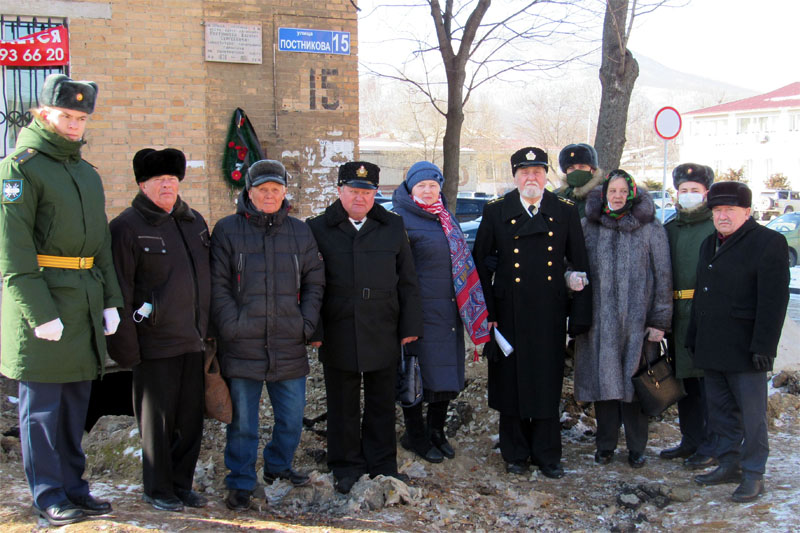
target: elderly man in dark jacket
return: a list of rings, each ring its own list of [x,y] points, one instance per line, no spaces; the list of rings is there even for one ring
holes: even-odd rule
[[[582,290],[569,297],[565,277],[568,263],[576,273],[588,271],[589,265],[579,214],[572,202],[545,190],[548,161],[547,154],[539,148],[529,147],[515,152],[510,160],[517,189],[486,205],[477,235],[473,253],[485,296],[490,324],[513,346],[513,352],[505,357],[494,340],[487,344],[486,354],[489,361],[489,405],[500,412],[500,447],[508,473],[523,474],[527,472],[529,458],[549,478],[562,478],[559,408],[562,387],[568,317],[570,334],[576,335],[589,329],[592,319],[591,290]],[[492,271],[487,259],[497,257],[496,273]]]
[[[185,176],[186,160],[183,152],[170,148],[158,151],[148,148],[136,152],[133,161],[133,170],[140,190],[128,208],[110,223],[115,267],[124,298],[121,324],[116,334],[108,338],[109,355],[123,367],[133,369],[133,403],[142,441],[144,499],[158,510],[180,511],[184,505],[201,508],[207,504],[205,498],[192,490],[193,475],[200,449],[203,424],[203,348],[208,325],[210,296],[209,233],[203,217],[187,205],[178,195],[179,185]]]
[[[334,474],[337,490],[346,494],[362,474],[395,476],[404,479],[397,471],[395,429],[395,394],[396,368],[401,345],[417,340],[423,330],[419,289],[411,251],[401,217],[374,203],[380,168],[368,162],[349,162],[339,168],[339,198],[320,215],[308,220],[325,260],[326,285],[321,324],[313,339],[315,345],[320,347],[320,357],[324,368],[328,413],[328,464]],[[360,405],[361,379],[364,383],[364,410],[362,419]]]
[[[301,437],[305,397],[306,376],[309,372],[306,344],[317,326],[325,282],[323,263],[313,236],[306,223],[288,215],[291,206],[285,198],[288,175],[282,164],[274,160],[263,160],[251,165],[246,176],[246,187],[239,196],[236,213],[220,220],[213,231],[211,248],[212,292],[212,318],[219,336],[222,374],[229,379],[233,410],[233,421],[228,427],[224,461],[230,471],[225,481],[229,492],[225,503],[232,511],[249,509],[251,494],[256,484],[255,467],[258,449],[259,411],[260,399],[265,381],[272,405],[275,421],[270,442],[263,449],[263,480],[268,483],[280,478],[297,485],[307,485],[310,477],[292,469],[293,458]]]
[[[694,477],[697,484],[708,485],[741,482],[731,497],[736,502],[747,502],[758,498],[764,491],[763,477],[769,451],[766,413],[767,405],[767,371],[771,370],[784,322],[789,295],[788,245],[783,235],[760,225],[750,216],[751,190],[742,182],[720,182],[711,186],[707,198],[717,232],[704,240],[700,249],[694,298],[686,340],[687,347],[694,355],[694,364],[705,371],[704,383],[707,397],[711,430],[718,438],[715,454],[720,464],[714,471]]]

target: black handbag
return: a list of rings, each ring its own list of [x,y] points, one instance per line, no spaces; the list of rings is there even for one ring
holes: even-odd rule
[[[667,408],[686,396],[682,380],[676,378],[666,347],[666,341],[656,343],[645,340],[642,352],[644,363],[632,378],[635,391],[644,413],[649,416],[660,416]],[[660,354],[651,364],[648,353],[654,347]]]
[[[422,377],[418,357],[414,355],[406,354],[404,349],[401,347],[401,354],[398,363],[397,369],[396,392],[396,401],[403,407],[407,408],[412,407],[418,404],[422,401]]]

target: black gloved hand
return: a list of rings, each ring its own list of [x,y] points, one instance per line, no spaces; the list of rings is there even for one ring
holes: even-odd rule
[[[487,269],[491,272],[496,272],[498,264],[498,256],[494,255],[489,255],[484,259],[484,263]]]
[[[769,369],[772,365],[772,357],[766,355],[760,354],[753,354],[752,359],[753,364],[756,369],[760,371],[765,371]]]

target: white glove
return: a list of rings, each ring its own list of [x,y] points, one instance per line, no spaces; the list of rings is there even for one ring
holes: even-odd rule
[[[585,272],[571,271],[567,271],[565,274],[565,279],[568,286],[570,290],[577,292],[583,290],[589,283],[587,274]]]
[[[118,326],[120,322],[120,317],[118,312],[116,308],[108,308],[103,310],[104,328],[104,333],[106,336],[114,334],[117,330]]]
[[[64,328],[63,324],[59,317],[53,320],[34,328],[34,333],[37,338],[50,341],[58,341],[61,339]]]

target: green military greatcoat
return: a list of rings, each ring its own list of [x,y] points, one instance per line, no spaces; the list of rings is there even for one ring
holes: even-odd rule
[[[668,237],[672,264],[673,290],[692,290],[695,286],[697,265],[701,243],[715,231],[711,210],[704,204],[689,211],[678,208],[676,217],[665,225]],[[674,299],[672,331],[668,338],[668,343],[676,364],[676,374],[678,378],[703,377],[703,371],[694,367],[691,357],[685,346],[686,335],[693,299]]]
[[[36,119],[20,132],[15,151],[0,163],[0,178],[2,185],[0,211],[0,271],[3,277],[2,314],[2,353],[0,357],[0,372],[11,378],[26,381],[63,383],[95,379],[102,372],[106,349],[102,313],[104,308],[121,307],[123,303],[113,266],[102,182],[96,170],[80,156],[81,141],[72,141],[62,137]],[[94,268],[82,270],[38,267],[37,254],[67,257],[94,257]],[[35,338],[34,328],[60,317],[64,325],[63,337],[56,342]]]

